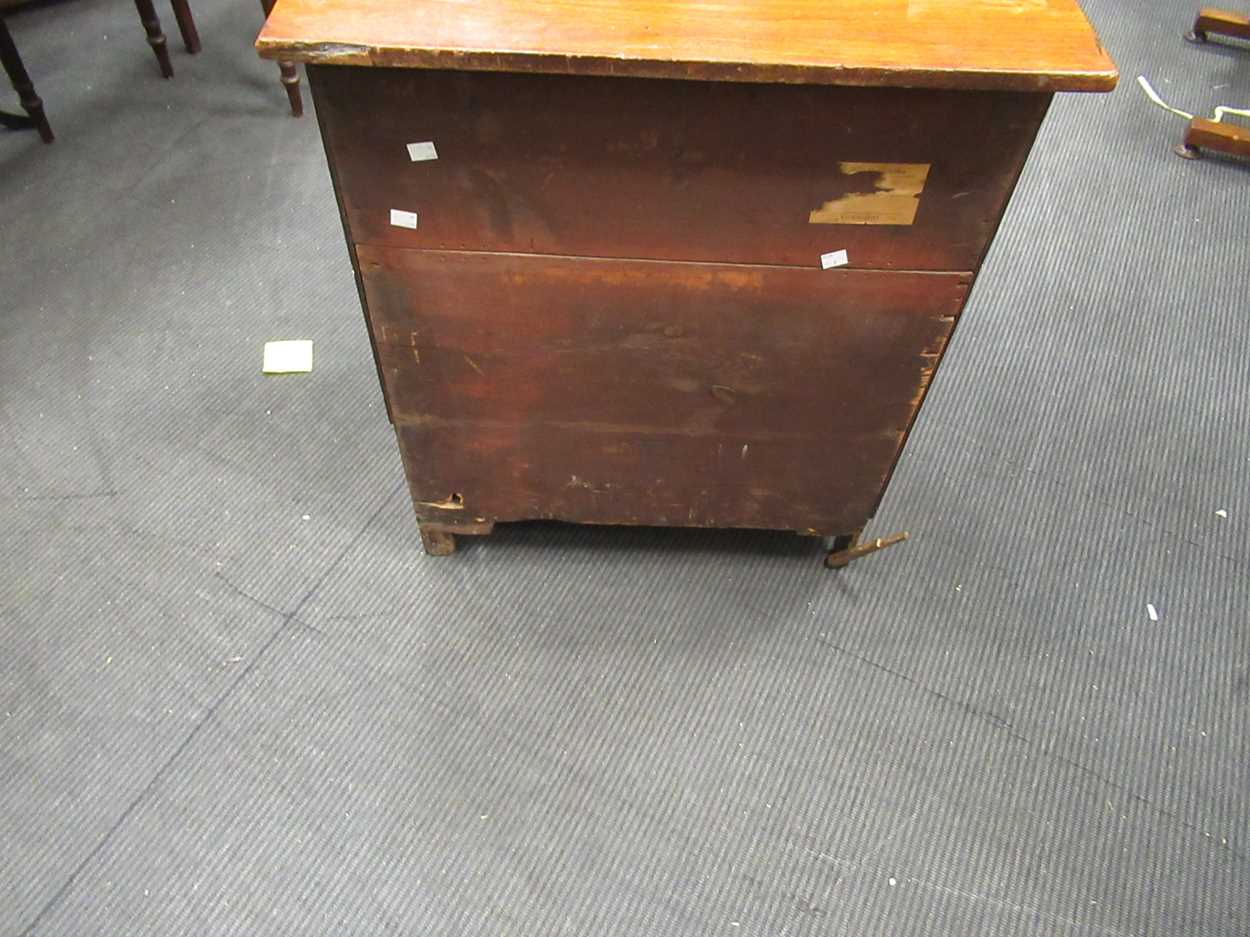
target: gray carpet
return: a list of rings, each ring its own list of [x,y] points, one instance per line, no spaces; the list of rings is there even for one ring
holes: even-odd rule
[[[9,21],[60,138],[47,148],[31,133],[0,136],[0,935],[336,934],[959,935],[1245,935],[1250,929],[1250,269],[1250,170],[1231,161],[1182,162],[1169,152],[1184,124],[1146,105],[1131,78],[1142,71],[1187,110],[1250,102],[1250,55],[1182,44],[1192,10],[1153,13],[1127,0],[1085,0],[1125,79],[1115,94],[1058,99],[873,531],[911,530],[913,542],[831,576],[810,543],[782,534],[518,526],[440,560],[423,557],[375,377],[314,119],[290,120],[275,69],[250,51],[261,17],[254,0],[196,4],[205,51],[193,59],[174,44],[175,80],[161,81],[129,2],[84,0],[16,12]],[[263,340],[315,339],[315,372],[276,380],[258,374]]]

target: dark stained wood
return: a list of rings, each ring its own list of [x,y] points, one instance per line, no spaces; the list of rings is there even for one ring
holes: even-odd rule
[[[1250,158],[1250,130],[1236,125],[1199,118],[1195,118],[1191,122],[1186,133],[1184,145],[1188,150],[1200,152],[1207,149],[1235,156]]]
[[[166,78],[172,78],[174,73],[168,50],[168,45],[153,4],[152,0],[135,0],[135,4],[147,37],[148,42],[157,58],[162,76]]]
[[[1202,41],[1206,41],[1210,33],[1250,41],[1250,17],[1223,10],[1211,8],[1205,8],[1198,13],[1193,28],[1193,36]]]
[[[896,452],[897,435],[886,431],[872,438],[809,440],[800,446],[790,437],[765,438],[733,434],[687,435],[625,427],[465,420],[447,423],[405,423],[397,426],[418,516],[421,521],[553,519],[586,523],[779,529],[827,536],[860,527],[871,513],[882,478],[880,469]],[[462,499],[454,508],[453,493]]]
[[[292,116],[300,118],[303,114],[303,109],[298,68],[295,63],[287,62],[279,62],[280,80],[287,95]]]
[[[24,119],[17,115],[0,114],[0,118],[6,126],[16,129],[27,127],[36,129],[44,143],[53,143],[54,134],[46,117],[42,103],[26,70],[4,19],[0,16],[0,62],[9,78],[27,115]]]
[[[587,523],[768,528],[838,538],[835,565],[847,558],[882,496],[1054,90],[1110,88],[1116,75],[1072,0],[671,0],[481,0],[472,4],[425,0],[280,0],[258,44],[263,54],[311,61],[308,71],[375,355],[423,539],[432,554],[450,553],[459,534],[485,533],[498,521],[549,519]],[[413,161],[407,145],[429,142],[438,158]],[[821,271],[821,255],[846,251],[847,265]]]
[[[1060,91],[1106,91],[1115,86],[1117,73],[1075,0],[507,0],[481,0],[453,3],[437,0],[282,0],[256,43],[261,56],[314,63],[728,81]]]
[[[187,53],[195,54],[199,53],[202,47],[198,32],[188,0],[170,0],[175,17]]]
[[[946,92],[509,75],[310,66],[328,147],[334,155],[345,210],[355,242],[413,247],[818,266],[822,253],[845,248],[853,268],[974,270],[984,252],[1049,102],[1049,94]],[[412,164],[407,143],[433,140],[439,159]],[[417,212],[416,230],[391,225],[391,208]]]
[[[358,259],[394,422],[464,419],[637,427],[663,432],[795,438],[797,458],[807,435],[858,437],[889,429],[901,434],[910,423],[918,397],[941,353],[967,291],[968,275],[801,269],[471,253],[445,253],[360,246]]]
[[[359,261],[393,418],[406,450],[414,501],[421,519],[505,520],[535,517],[602,523],[748,526],[836,533],[865,525],[964,300],[968,277],[955,274],[911,274],[415,251],[361,247]]]

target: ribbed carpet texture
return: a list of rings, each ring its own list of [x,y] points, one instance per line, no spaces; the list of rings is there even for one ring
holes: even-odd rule
[[[7,18],[59,137],[46,147],[30,132],[0,136],[0,935],[723,935],[1245,937],[1250,919],[1250,167],[1228,160],[1181,161],[1171,151],[1185,125],[1147,103],[1133,80],[1140,72],[1186,111],[1250,103],[1250,52],[1185,45],[1192,8],[1083,0],[1124,77],[1114,94],[1058,97],[870,536],[908,529],[913,540],[834,575],[821,569],[817,544],[788,534],[519,525],[441,559],[423,556],[370,353],[314,116],[290,119],[275,67],[252,52],[262,13],[254,0],[195,2],[204,52],[187,56],[162,5],[177,77],[162,81],[130,2],[78,0],[13,11]],[[278,379],[259,374],[264,340],[314,339],[315,371]]]

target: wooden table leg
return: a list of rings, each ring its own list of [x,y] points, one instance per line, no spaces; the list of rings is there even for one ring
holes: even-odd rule
[[[302,100],[300,88],[300,81],[297,64],[290,62],[279,62],[280,80],[286,90],[292,115],[296,117],[301,117],[303,113]]]
[[[35,128],[45,143],[53,143],[54,135],[45,115],[41,99],[36,94],[33,83],[25,69],[15,44],[4,20],[0,17],[0,62],[8,75],[26,113],[28,118],[13,117],[3,123],[16,128],[27,126]]]
[[[163,78],[173,78],[173,69],[168,50],[166,38],[163,33],[152,0],[135,0],[135,4],[147,36],[147,40],[157,58]]]
[[[1250,41],[1250,17],[1218,9],[1204,8],[1199,13],[1195,21],[1193,29],[1185,38],[1198,42],[1207,42],[1210,33]]]
[[[291,62],[279,62],[280,79],[288,97],[292,116],[301,117],[303,113],[302,100],[300,89],[300,80],[297,65]],[[266,19],[271,14],[275,0],[260,0]]]
[[[201,51],[202,46],[189,4],[189,0],[171,0],[171,4],[185,48],[188,53],[195,54]]]

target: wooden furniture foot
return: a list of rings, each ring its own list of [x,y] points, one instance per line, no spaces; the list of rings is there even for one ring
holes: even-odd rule
[[[426,554],[430,556],[444,556],[452,554],[456,548],[455,535],[442,529],[435,528],[422,523],[419,527],[423,547]]]
[[[1250,18],[1231,12],[1210,8],[1205,8],[1199,11],[1192,30],[1184,38],[1197,43],[1206,43],[1211,33],[1238,39],[1250,41]]]
[[[1250,158],[1250,130],[1240,126],[1195,117],[1190,123],[1184,139],[1184,143],[1176,148],[1177,154],[1187,159],[1196,159],[1202,157],[1202,150],[1207,149],[1238,157]]]
[[[44,112],[43,105],[23,64],[15,44],[4,20],[0,17],[0,61],[19,97],[22,106],[28,116],[0,113],[0,124],[10,129],[36,129],[44,143],[53,143],[54,135]]]
[[[428,556],[446,556],[456,551],[456,537],[465,535],[476,536],[490,535],[495,525],[491,521],[480,522],[446,523],[434,521],[418,520],[423,547]]]
[[[147,40],[157,58],[162,76],[166,78],[173,78],[173,69],[169,54],[167,41],[162,31],[152,0],[135,0],[135,4],[147,36]]]
[[[303,113],[302,99],[300,89],[300,79],[296,64],[288,61],[279,61],[280,79],[288,97],[292,116],[301,117]],[[262,8],[267,19],[273,8],[275,0],[260,0]]]
[[[184,45],[187,52],[193,54],[199,53],[202,48],[198,33],[189,4],[189,0],[171,0],[171,4]]]

